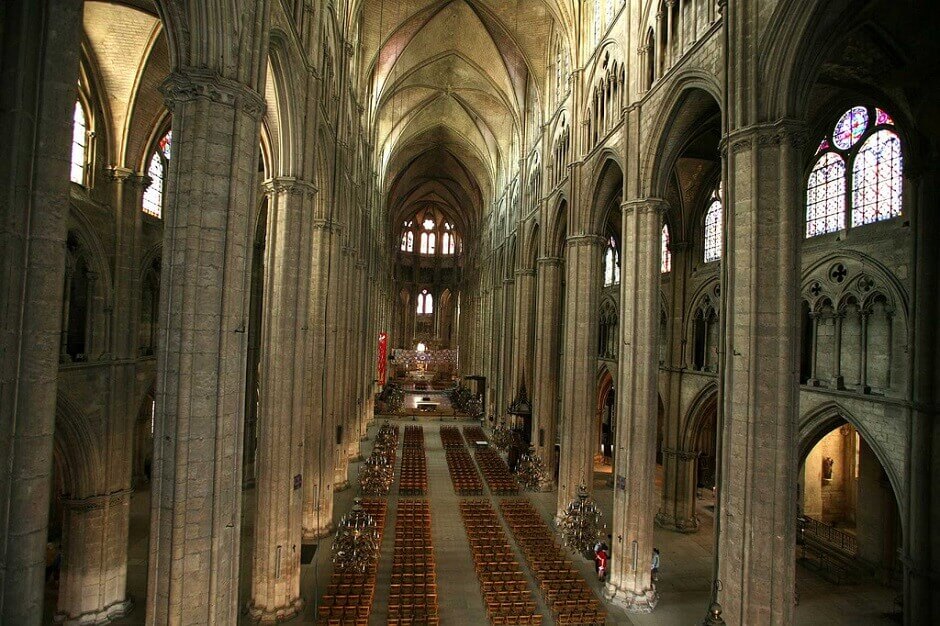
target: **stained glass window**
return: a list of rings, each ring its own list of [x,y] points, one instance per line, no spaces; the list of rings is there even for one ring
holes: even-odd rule
[[[670,238],[668,226],[664,224],[662,231],[661,244],[661,273],[669,273],[671,270],[672,261],[670,245]]]
[[[401,250],[408,252],[413,252],[414,246],[414,233],[409,230],[402,234]]]
[[[706,213],[704,227],[704,260],[706,263],[716,261],[720,259],[722,255],[722,230],[723,220],[722,211],[721,188],[718,187],[711,197],[709,206]]]
[[[858,226],[892,218],[901,214],[902,200],[902,166],[901,143],[897,135],[890,130],[879,130],[866,139],[855,157],[852,178],[853,189],[852,202],[853,207],[852,226]]]
[[[845,228],[845,163],[842,157],[834,152],[827,152],[819,158],[810,175],[807,187],[807,197],[806,236],[811,237],[822,234],[839,231]]]
[[[80,184],[85,184],[85,171],[87,152],[87,118],[83,107],[80,101],[76,101],[73,114],[73,133],[71,158],[70,181]]]
[[[150,183],[143,195],[142,210],[146,213],[158,218],[162,217],[166,182],[166,173],[169,162],[172,138],[171,131],[168,131],[157,143],[149,163],[147,175],[150,179]]]
[[[867,110],[863,107],[854,107],[844,113],[837,123],[833,136],[834,143],[836,147],[843,150],[847,150],[856,144],[865,132],[868,126],[869,117]]]
[[[859,226],[899,216],[902,212],[903,160],[900,139],[894,129],[894,119],[883,109],[858,106],[847,110],[836,123],[831,134],[823,138],[817,151],[817,160],[807,180],[806,207],[806,237],[838,231],[846,227],[846,210],[851,212],[851,227]]]
[[[417,314],[425,315],[429,315],[433,313],[433,295],[426,290],[422,290],[417,299]]]
[[[620,279],[619,253],[618,246],[615,238],[610,235],[604,258],[604,286],[611,286],[619,283]]]

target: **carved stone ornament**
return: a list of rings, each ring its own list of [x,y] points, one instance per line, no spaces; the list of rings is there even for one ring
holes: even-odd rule
[[[640,214],[655,213],[661,215],[665,215],[669,208],[669,204],[666,200],[659,198],[646,198],[627,201],[621,204],[621,212],[624,214],[629,214],[635,211]]]
[[[290,193],[303,194],[311,196],[318,192],[316,185],[308,181],[301,180],[293,177],[278,177],[265,180],[261,183],[262,187],[262,191],[266,194],[279,193]]]
[[[218,75],[213,72],[194,68],[186,68],[171,74],[160,87],[167,107],[173,112],[178,104],[199,99],[204,99],[242,110],[254,119],[260,119],[266,108],[264,97],[260,93],[241,83]]]

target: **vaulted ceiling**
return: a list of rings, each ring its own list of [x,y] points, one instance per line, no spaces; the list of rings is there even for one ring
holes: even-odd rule
[[[530,100],[539,98],[547,67],[548,43],[558,15],[569,9],[559,0],[361,0],[359,30],[362,60],[359,82],[376,129],[380,181],[385,188],[389,222],[393,230],[423,202],[434,201],[467,234],[471,235],[487,207],[491,205],[508,173],[518,165],[527,110],[539,109]]]

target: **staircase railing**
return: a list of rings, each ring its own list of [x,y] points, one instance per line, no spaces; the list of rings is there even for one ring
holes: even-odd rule
[[[810,537],[818,541],[839,549],[851,555],[857,554],[858,550],[858,544],[855,536],[840,530],[828,524],[803,514],[798,521],[798,525],[801,534],[800,543],[806,537]]]

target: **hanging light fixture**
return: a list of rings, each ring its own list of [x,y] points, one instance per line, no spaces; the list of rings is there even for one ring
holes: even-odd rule
[[[371,496],[387,496],[393,481],[394,467],[383,453],[374,453],[359,467],[359,481],[361,494]]]
[[[547,471],[542,460],[536,452],[534,447],[530,446],[527,452],[520,459],[516,467],[516,479],[522,489],[526,491],[540,491],[547,485],[549,480]]]
[[[567,547],[589,558],[593,551],[594,546],[601,534],[600,521],[601,513],[595,502],[590,498],[583,483],[578,489],[577,497],[569,503],[559,522],[559,527],[564,542]]]
[[[357,498],[351,511],[345,515],[340,522],[332,547],[332,561],[337,571],[364,573],[375,564],[379,546],[378,539],[378,531],[373,518],[361,507],[361,500]]]

